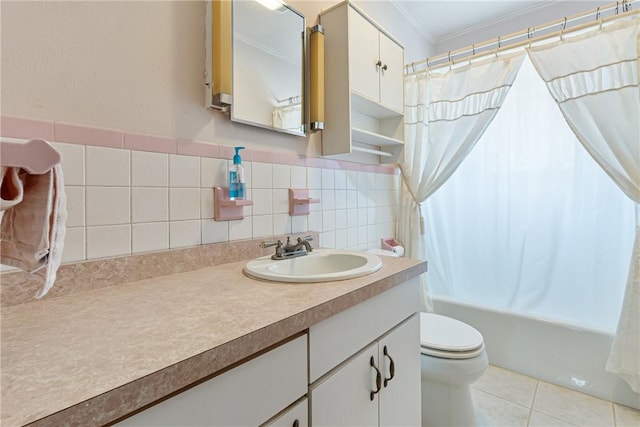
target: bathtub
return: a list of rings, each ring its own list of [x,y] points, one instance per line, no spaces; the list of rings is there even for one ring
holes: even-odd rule
[[[581,327],[563,322],[478,306],[442,296],[432,296],[435,312],[464,321],[479,330],[483,335],[490,363],[494,365],[545,381],[580,391],[584,393],[638,409],[640,409],[640,394],[634,393],[624,381],[604,370],[614,335],[606,332]]]

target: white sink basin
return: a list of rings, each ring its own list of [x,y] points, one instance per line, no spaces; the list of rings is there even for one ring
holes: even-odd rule
[[[264,280],[287,282],[321,282],[350,279],[370,274],[380,269],[382,265],[380,258],[374,254],[349,251],[322,249],[314,249],[310,254],[300,257],[282,260],[272,260],[269,255],[248,262],[245,266],[244,270],[247,275]]]

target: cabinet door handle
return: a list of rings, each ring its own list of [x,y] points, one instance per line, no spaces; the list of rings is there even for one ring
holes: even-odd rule
[[[382,66],[382,61],[380,60],[378,60],[375,65],[376,65],[376,68],[380,68],[378,67]]]
[[[299,427],[299,423],[300,424],[298,419],[295,419],[292,425],[292,427]]]
[[[376,372],[376,389],[375,391],[371,391],[370,396],[370,400],[373,401],[374,399],[375,394],[376,394],[381,391],[382,386],[381,381],[382,377],[380,371],[375,365],[374,357],[372,356],[371,355],[370,362],[370,366],[374,368]]]
[[[385,63],[382,67],[382,70],[385,71],[388,69],[387,63],[386,65]]]
[[[389,382],[394,378],[395,374],[395,366],[394,362],[392,358],[389,354],[387,348],[387,346],[384,346],[383,351],[384,356],[388,358],[390,362],[389,370],[390,376],[389,378],[385,378],[383,383],[385,388],[386,388]]]

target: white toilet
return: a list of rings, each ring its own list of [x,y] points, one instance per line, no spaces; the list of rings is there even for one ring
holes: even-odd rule
[[[432,313],[420,313],[421,333],[422,419],[422,425],[432,427],[457,426],[475,426],[474,411],[469,386],[481,377],[488,365],[488,360],[484,345],[483,336],[474,328],[467,324],[452,318]]]

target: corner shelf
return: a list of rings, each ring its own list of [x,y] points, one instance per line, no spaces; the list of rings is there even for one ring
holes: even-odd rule
[[[244,218],[243,207],[253,205],[253,201],[249,200],[229,200],[229,187],[214,187],[214,220],[219,221],[240,220]]]
[[[289,215],[292,216],[308,215],[310,213],[310,209],[309,205],[312,203],[319,203],[320,199],[309,198],[309,189],[289,189]]]

